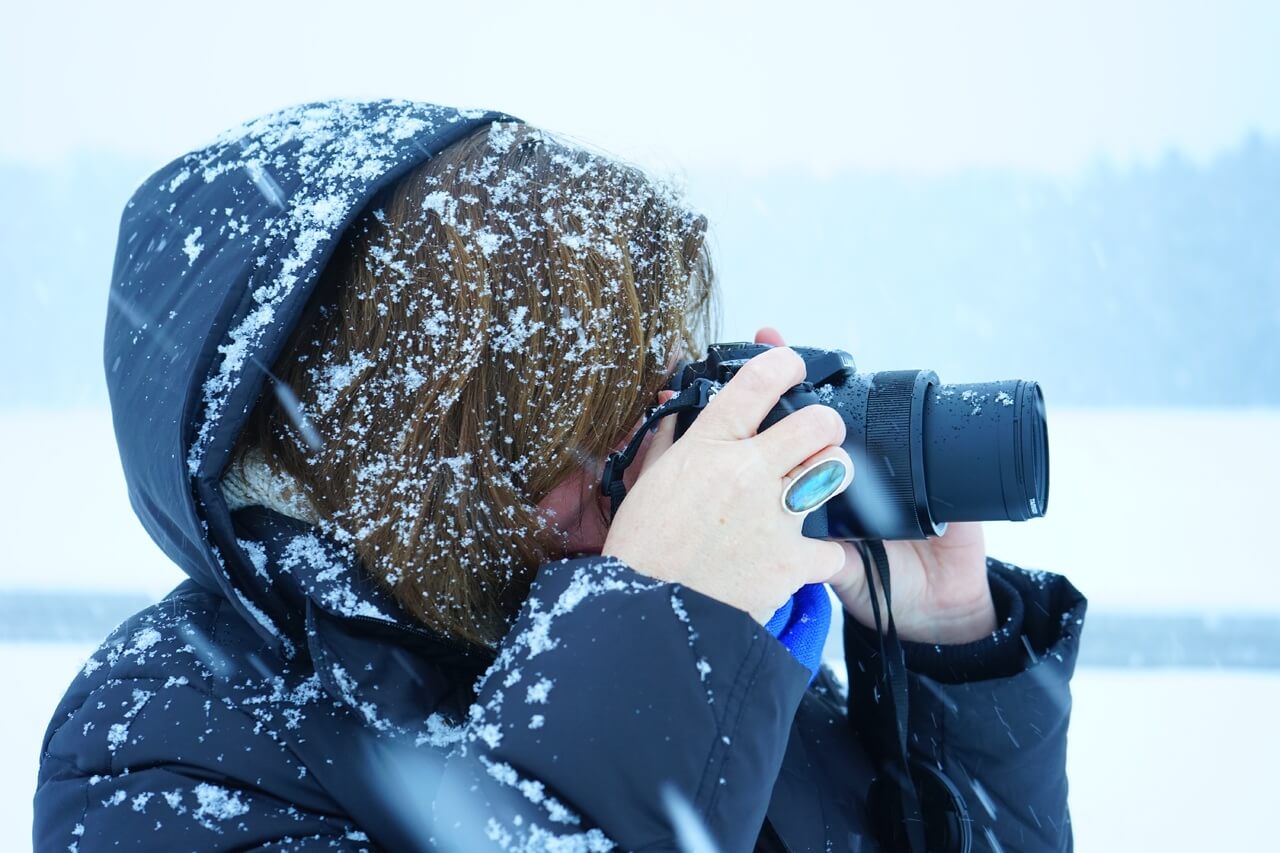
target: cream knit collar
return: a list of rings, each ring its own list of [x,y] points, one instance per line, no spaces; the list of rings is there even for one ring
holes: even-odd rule
[[[265,454],[259,448],[253,448],[232,463],[222,477],[221,486],[228,508],[234,510],[249,506],[263,506],[290,517],[312,524],[318,523],[319,516],[301,488],[292,477],[273,471],[267,463]]]

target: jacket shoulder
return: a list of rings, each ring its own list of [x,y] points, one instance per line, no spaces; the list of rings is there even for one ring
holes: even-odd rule
[[[83,736],[95,728],[97,723],[114,715],[116,710],[105,703],[104,694],[133,689],[156,696],[183,693],[199,694],[224,704],[236,672],[255,658],[252,633],[221,597],[189,582],[183,584],[163,600],[132,615],[115,628],[82,665],[56,708],[44,737],[44,752],[67,736],[65,730],[80,722]],[[265,657],[258,666],[271,667],[273,662]]]
[[[73,680],[50,721],[42,746],[35,806],[34,838],[37,849],[64,847],[75,839],[146,836],[189,848],[211,846],[190,833],[233,832],[244,837],[277,838],[316,828],[299,826],[298,819],[311,814],[340,814],[340,810],[310,777],[307,768],[290,747],[287,734],[322,697],[314,675],[273,656],[223,598],[186,583],[162,601],[135,614],[116,628],[88,659]]]

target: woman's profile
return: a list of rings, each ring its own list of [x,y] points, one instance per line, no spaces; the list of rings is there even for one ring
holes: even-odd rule
[[[604,458],[629,441],[683,359],[696,358],[714,338],[718,293],[701,217],[676,189],[626,164],[505,115],[399,100],[336,100],[289,107],[234,128],[148,177],[125,207],[112,277],[103,359],[130,501],[149,534],[189,577],[162,601],[123,622],[85,664],[54,713],[43,744],[33,835],[36,850],[166,849],[612,850],[1070,850],[1065,764],[1072,673],[1086,602],[1064,578],[987,558],[980,524],[956,524],[934,540],[884,543],[893,575],[892,613],[901,645],[895,706],[878,676],[887,662],[859,552],[852,544],[808,539],[778,497],[818,460],[840,461],[851,477],[840,416],[813,405],[757,431],[778,397],[804,377],[804,365],[773,328],[755,336],[771,346],[726,383],[678,441],[667,417],[626,472],[627,500],[612,514],[598,487]],[[843,608],[847,684],[818,661],[829,618],[825,583]]]

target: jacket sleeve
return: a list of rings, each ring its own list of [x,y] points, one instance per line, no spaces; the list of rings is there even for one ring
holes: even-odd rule
[[[903,644],[908,680],[908,746],[912,759],[946,790],[946,796],[924,796],[925,820],[966,824],[975,851],[1068,851],[1073,843],[1067,803],[1066,746],[1071,704],[1070,688],[1087,601],[1064,577],[1046,572],[1028,571],[988,557],[988,576],[1000,626],[991,636],[964,645]],[[880,668],[875,632],[850,619],[845,619],[844,640],[849,673],[849,714],[856,733],[877,766],[884,767],[895,739],[877,705],[873,676]]]
[[[480,681],[460,749],[448,763],[435,802],[436,841],[447,849],[502,849],[671,850],[705,830],[719,850],[751,850],[759,834],[787,744],[793,718],[809,680],[809,672],[749,614],[687,588],[641,575],[618,560],[595,556],[544,564],[494,663]]]

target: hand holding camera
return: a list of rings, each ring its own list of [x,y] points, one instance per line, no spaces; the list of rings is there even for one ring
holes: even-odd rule
[[[684,585],[750,613],[762,625],[802,585],[827,581],[845,566],[845,551],[840,543],[806,538],[801,531],[805,516],[786,512],[779,499],[787,477],[825,460],[836,460],[847,472],[831,494],[848,486],[853,468],[843,447],[845,424],[836,412],[824,406],[814,406],[792,413],[757,435],[758,426],[784,393],[805,378],[805,363],[794,351],[780,346],[756,356],[719,390],[679,442],[674,442],[675,418],[664,418],[646,453],[640,474],[614,518],[601,553],[618,557],[637,571]]]

